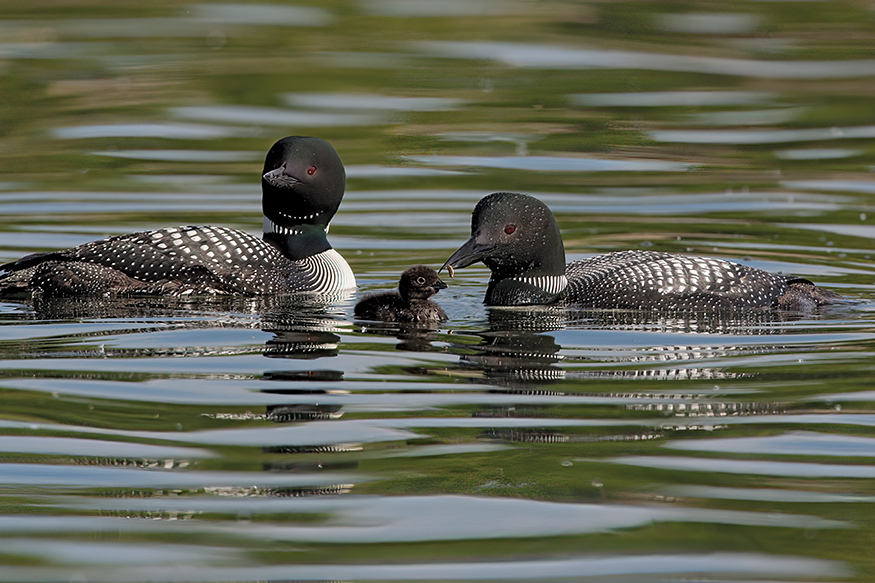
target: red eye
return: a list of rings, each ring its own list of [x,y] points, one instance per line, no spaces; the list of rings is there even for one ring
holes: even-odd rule
[[[504,231],[505,233],[509,235],[514,233],[517,227],[513,224],[509,224],[505,226]]]
[[[316,172],[317,168],[314,166],[310,166],[307,170],[307,174],[311,176]]]

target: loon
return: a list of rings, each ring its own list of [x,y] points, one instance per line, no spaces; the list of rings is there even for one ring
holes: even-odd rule
[[[28,255],[0,267],[0,297],[28,292],[47,297],[148,294],[156,295],[229,294],[252,296],[305,292],[327,294],[355,288],[356,284],[352,269],[327,240],[328,227],[342,200],[346,182],[344,166],[338,154],[330,144],[318,138],[291,136],[277,141],[267,153],[262,176],[263,239],[239,230],[216,226],[180,226],[113,236],[65,250]]]
[[[368,320],[377,320],[389,322],[433,322],[446,320],[447,316],[441,307],[428,299],[442,289],[447,288],[447,284],[441,280],[436,271],[424,265],[418,265],[408,269],[401,275],[397,292],[385,292],[367,296],[356,304],[354,313],[357,318]]]
[[[806,311],[842,300],[842,296],[816,286],[806,279],[776,274],[719,259],[681,255],[651,251],[622,251],[603,254],[565,264],[565,252],[557,221],[548,207],[538,199],[524,194],[500,192],[487,195],[478,202],[472,214],[471,237],[444,263],[452,278],[453,268],[462,268],[481,261],[490,269],[491,275],[484,302],[490,306],[554,305],[587,309],[668,310],[712,310],[731,311],[755,308],[777,308]]]

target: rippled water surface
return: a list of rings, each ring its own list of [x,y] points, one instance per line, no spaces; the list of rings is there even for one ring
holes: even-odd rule
[[[259,173],[266,148],[284,135],[318,135],[335,145],[347,167],[348,190],[329,237],[357,272],[359,291],[326,303],[290,298],[132,298],[0,304],[0,581],[429,581],[433,580],[628,581],[869,581],[875,578],[875,430],[873,260],[875,201],[875,10],[854,2],[626,3],[359,0],[316,3],[55,3],[39,0],[0,7],[0,262],[132,230],[191,224],[213,224],[261,232]],[[813,314],[669,314],[488,309],[481,303],[489,272],[481,265],[460,270],[436,298],[450,319],[430,329],[355,321],[352,307],[363,292],[394,288],[402,270],[418,262],[438,267],[468,236],[471,209],[484,194],[498,190],[524,191],[545,200],[559,218],[569,260],[629,247],[716,256],[811,279],[854,300]]]

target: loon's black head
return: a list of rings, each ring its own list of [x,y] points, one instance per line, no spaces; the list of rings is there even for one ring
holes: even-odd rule
[[[549,208],[536,198],[524,194],[500,192],[488,195],[480,200],[473,211],[470,239],[451,255],[443,267],[462,268],[481,261],[492,271],[494,280],[517,277],[562,276],[565,271],[565,255],[561,235],[555,218]]]
[[[279,231],[291,230],[300,225],[315,225],[326,228],[339,207],[345,190],[346,178],[343,164],[337,152],[329,143],[317,138],[293,136],[278,140],[267,153],[262,178],[262,202],[264,216],[275,224]]]
[[[408,269],[402,273],[399,283],[399,293],[405,301],[416,300],[424,300],[436,294],[440,290],[448,287],[446,283],[441,280],[437,272],[431,268],[424,265],[418,265]]]

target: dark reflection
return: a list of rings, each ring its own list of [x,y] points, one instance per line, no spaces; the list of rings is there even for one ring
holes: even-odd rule
[[[333,393],[343,391],[339,384],[344,380],[343,371],[324,368],[311,369],[273,370],[263,372],[262,379],[275,382],[277,386],[261,389],[262,393],[277,396],[276,404],[266,406],[264,419],[280,424],[296,424],[331,421],[342,418],[342,405],[323,402]],[[332,316],[323,310],[294,310],[284,309],[264,314],[261,319],[261,329],[274,335],[265,345],[264,356],[280,364],[282,360],[305,361],[339,356],[341,315]],[[326,460],[326,456],[360,451],[363,447],[357,443],[324,443],[326,444],[284,445],[263,448],[262,453],[273,458],[263,464],[263,471],[274,473],[310,473],[322,471],[338,471],[355,469],[359,462],[352,460]],[[263,494],[275,497],[300,497],[348,494],[354,484],[333,484],[328,486],[267,489]],[[283,396],[288,396],[288,400],[297,402],[284,402]]]
[[[303,294],[279,296],[247,297],[227,295],[183,297],[145,295],[126,297],[115,296],[101,297],[47,298],[36,296],[24,298],[18,303],[22,309],[18,312],[30,320],[66,320],[84,318],[90,319],[183,316],[187,319],[200,315],[220,319],[229,315],[262,315],[269,321],[282,318],[284,314],[326,311],[328,307],[352,296],[349,291],[335,294],[317,295]],[[15,302],[7,302],[11,307]]]
[[[644,331],[674,333],[713,334],[727,334],[747,336],[785,334],[789,328],[782,324],[792,324],[835,312],[839,307],[823,307],[816,314],[779,310],[705,311],[699,312],[615,310],[580,310],[545,307],[490,308],[489,313],[490,330],[508,330],[541,332],[568,328],[574,329]]]
[[[318,382],[333,381],[340,381],[344,378],[342,371],[332,370],[327,370],[286,371],[266,371],[262,377],[265,380],[288,381],[313,381]],[[283,394],[292,394],[284,390],[271,391],[269,390],[265,392],[283,392]]]
[[[483,343],[475,347],[476,353],[462,357],[463,364],[482,370],[487,382],[504,386],[513,389],[522,389],[536,385],[555,382],[565,377],[565,371],[555,365],[563,359],[559,352],[561,348],[550,335],[537,333],[527,330],[510,331],[506,330],[490,331],[478,333]]]
[[[354,484],[336,484],[322,487],[304,488],[269,488],[262,491],[263,495],[282,498],[295,498],[317,496],[325,496],[349,494],[352,490]],[[268,467],[266,470],[270,471]]]
[[[273,359],[311,360],[338,356],[341,337],[337,332],[341,321],[317,312],[299,312],[287,311],[273,313],[263,316],[261,324],[262,330],[275,336],[265,344],[264,356]],[[262,393],[280,395],[312,395],[314,403],[282,403],[266,407],[265,418],[276,423],[293,423],[339,419],[342,415],[340,405],[317,403],[319,396],[328,394],[332,389],[299,385],[314,383],[340,383],[343,379],[343,371],[323,368],[304,370],[277,370],[265,371],[262,376],[263,380],[276,381],[284,385],[276,388],[262,389]],[[284,453],[305,453],[297,451]]]
[[[482,341],[476,346],[465,345],[466,350],[475,352],[461,356],[461,367],[480,370],[485,383],[504,387],[503,391],[524,394],[561,394],[541,387],[564,380],[581,379],[713,380],[750,376],[754,373],[730,373],[719,366],[688,366],[669,368],[643,368],[639,365],[677,361],[685,363],[693,363],[742,354],[765,354],[786,350],[788,346],[771,344],[734,345],[708,339],[721,335],[750,336],[773,336],[786,334],[790,328],[784,324],[792,324],[813,316],[783,311],[767,310],[736,312],[670,313],[611,310],[569,310],[547,307],[518,308],[493,308],[489,310],[489,329],[475,334]],[[573,362],[560,353],[562,348],[550,332],[564,329],[634,331],[692,335],[701,337],[701,341],[684,345],[641,345],[630,351],[618,350],[614,361],[618,366],[631,365],[635,368],[607,369],[577,371],[568,369]]]
[[[264,329],[264,331],[274,333],[275,337],[266,343],[264,353],[267,358],[316,359],[326,357],[333,357],[339,355],[339,346],[340,336],[334,333],[317,330],[286,330]],[[310,380],[319,380],[319,375],[307,379]],[[269,372],[265,374],[276,374]]]
[[[164,317],[179,314],[192,306],[191,300],[178,298],[142,296],[134,297],[112,297],[50,298],[44,299],[38,296],[20,302],[20,314],[27,320],[65,320],[88,319],[125,319],[143,317]]]
[[[569,315],[573,315],[573,312],[561,308],[549,306],[532,306],[530,307],[501,307],[488,309],[489,327],[491,331],[525,331],[542,332],[556,330],[566,327],[569,322]]]
[[[195,346],[107,347],[102,345],[99,350],[77,351],[76,357],[87,358],[90,352],[96,357],[150,358],[184,356],[226,356],[261,353],[269,359],[314,360],[338,355],[341,338],[338,333],[344,322],[343,312],[331,310],[328,300],[343,299],[339,297],[286,296],[247,298],[225,296],[186,298],[141,296],[135,297],[32,299],[27,311],[21,311],[23,318],[44,321],[95,320],[99,327],[100,320],[136,321],[129,331],[112,326],[82,333],[83,338],[164,331],[169,329],[258,328],[274,336],[261,347],[246,343],[228,346],[215,346],[208,335]],[[278,395],[278,404],[267,406],[262,419],[282,423],[336,419],[341,417],[340,406],[311,403],[282,403],[280,395],[317,395],[327,393],[327,389],[300,388],[301,383],[320,383],[343,382],[343,371],[321,367],[312,369],[270,370],[263,373],[262,378],[285,386],[262,391]],[[54,348],[38,341],[33,343],[25,341],[14,348],[15,358],[24,358],[43,355]],[[154,329],[147,322],[155,322]]]
[[[400,341],[395,346],[396,350],[416,352],[428,352],[434,350],[433,342],[439,339],[437,333],[440,324],[436,322],[410,323],[382,322],[372,322],[366,324],[362,324],[360,329],[362,333],[396,338]]]
[[[291,404],[287,405],[273,405],[266,408],[265,419],[279,423],[339,419],[343,414],[339,411],[343,408],[338,405],[300,404]],[[323,391],[314,391],[305,394],[311,394],[316,395],[326,393]],[[262,391],[267,392],[278,393],[273,391]],[[304,394],[301,391],[296,394]]]
[[[812,317],[812,313],[806,313],[778,310],[742,310],[733,312],[715,311],[688,312],[643,311],[627,310],[567,310],[564,324],[569,327],[614,330],[635,330],[682,333],[752,335],[769,335],[785,333],[787,329],[779,324],[797,322]]]

